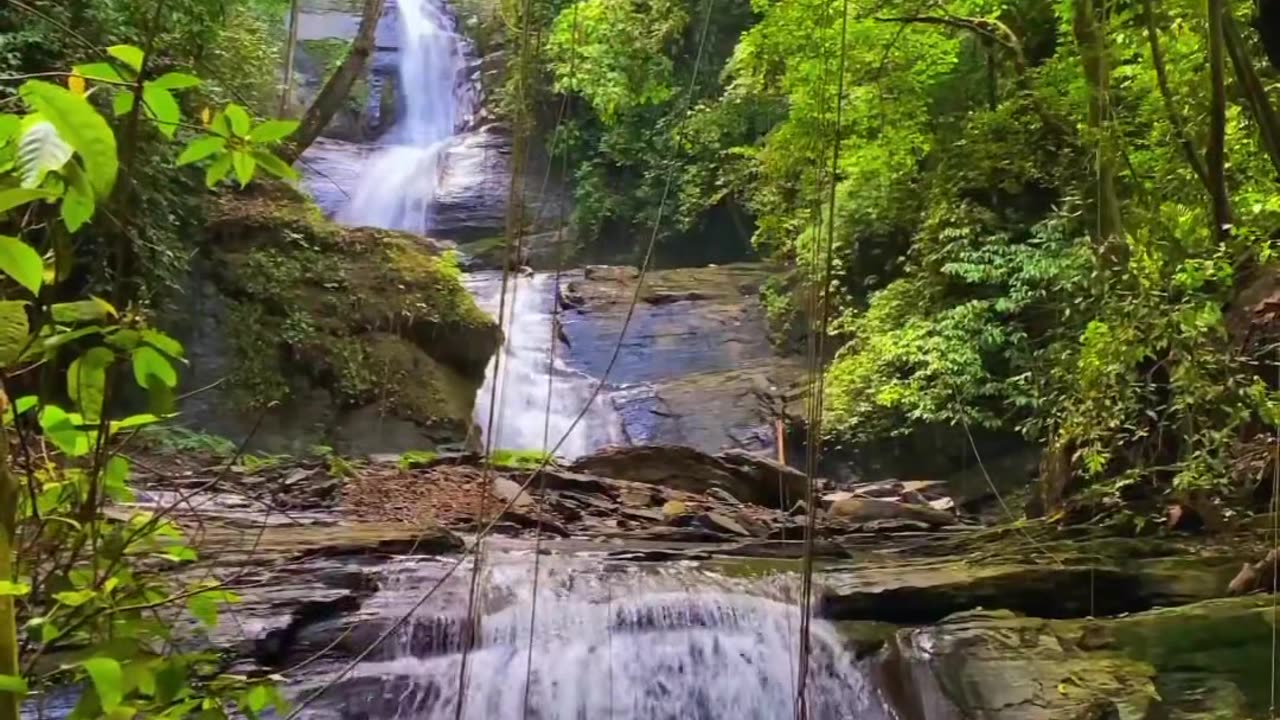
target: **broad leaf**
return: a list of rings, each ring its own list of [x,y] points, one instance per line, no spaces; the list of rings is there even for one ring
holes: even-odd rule
[[[142,346],[135,350],[132,357],[132,365],[136,383],[143,388],[147,388],[151,386],[150,378],[156,378],[163,386],[171,388],[177,385],[177,374],[171,363],[157,350],[149,346]]]
[[[88,80],[104,81],[112,83],[122,83],[124,80],[116,69],[111,64],[103,62],[73,66],[74,72]]]
[[[0,270],[24,287],[34,295],[38,294],[43,282],[43,261],[38,252],[29,245],[14,237],[0,235]]]
[[[231,169],[232,163],[232,158],[230,153],[226,153],[219,156],[211,163],[206,172],[206,185],[211,188],[216,185],[227,176]]]
[[[178,72],[169,72],[147,83],[148,85],[167,90],[172,90],[188,88],[198,86],[201,82],[200,78],[189,74]]]
[[[30,593],[31,588],[30,584],[14,582],[9,580],[0,580],[0,596],[24,596]]]
[[[67,369],[68,393],[87,423],[95,423],[100,419],[105,395],[106,373],[115,356],[109,349],[96,346],[74,360]]]
[[[213,628],[218,622],[218,602],[212,593],[201,593],[190,596],[187,601],[187,607],[190,614],[207,627]]]
[[[99,702],[104,710],[109,712],[118,706],[123,698],[124,691],[123,680],[123,673],[120,665],[116,660],[105,657],[95,657],[83,662],[83,666],[90,677],[97,693]]]
[[[133,109],[135,96],[133,90],[129,90],[116,93],[112,99],[113,113],[117,116],[122,116],[129,113]]]
[[[39,199],[52,200],[56,198],[57,194],[49,190],[37,188],[11,188],[0,191],[0,213],[4,213],[11,209]]]
[[[175,358],[182,358],[184,354],[183,345],[166,334],[156,330],[150,329],[142,330],[142,340],[168,355]]]
[[[17,136],[22,121],[20,117],[14,114],[8,113],[0,113],[0,146],[4,146],[7,142]]]
[[[244,108],[236,104],[232,103],[227,105],[224,114],[230,124],[231,133],[239,137],[245,137],[249,134],[251,122],[249,115]]]
[[[69,185],[59,208],[61,217],[69,232],[75,232],[91,219],[96,209],[96,203],[93,190],[88,181],[87,174],[74,159],[64,167],[63,173]]]
[[[0,674],[0,692],[16,694],[20,696],[25,695],[28,691],[27,683],[23,678],[16,676]]]
[[[110,499],[116,502],[132,502],[134,498],[133,494],[126,484],[129,473],[129,462],[123,457],[116,455],[107,460],[103,474],[103,488]]]
[[[278,141],[290,135],[296,130],[300,123],[293,120],[269,120],[253,128],[248,137],[250,141],[257,143],[264,143]]]
[[[162,134],[169,138],[173,138],[180,120],[180,109],[176,100],[170,92],[162,88],[155,87],[153,83],[147,83],[143,89],[143,95],[144,109],[148,117],[154,121]]]
[[[18,144],[17,164],[23,188],[37,188],[49,172],[61,169],[72,156],[74,151],[71,145],[64,140],[53,123],[42,118],[36,118],[32,123],[30,117]]]
[[[82,157],[90,182],[99,197],[108,195],[115,183],[118,170],[115,136],[106,121],[85,98],[57,85],[34,80],[24,83],[20,90],[23,99],[56,128],[59,135]]]
[[[106,48],[107,53],[122,62],[136,73],[141,71],[142,64],[144,57],[144,52],[135,46],[123,45],[116,45]]]
[[[29,341],[29,325],[26,307],[27,303],[20,301],[0,301],[0,366],[7,366],[16,360]]]
[[[257,163],[249,153],[241,151],[232,151],[231,155],[234,169],[238,183],[243,188],[252,180],[253,174]]]
[[[81,418],[77,415],[69,414],[57,406],[45,406],[40,413],[40,423],[44,436],[69,457],[79,457],[88,453],[91,449],[90,434],[76,426]]]
[[[94,598],[96,592],[92,589],[80,589],[82,590],[62,591],[54,594],[54,599],[58,602],[69,607],[78,607],[88,602]]]
[[[262,169],[275,176],[286,180],[295,181],[299,179],[298,173],[289,165],[277,156],[266,150],[257,149],[252,152],[252,157]]]
[[[197,162],[225,149],[226,145],[226,138],[213,135],[198,138],[189,143],[177,159],[177,165],[181,166]]]
[[[86,300],[55,304],[50,307],[54,320],[60,323],[67,323],[84,322],[103,319],[117,314],[113,306],[109,303],[99,298],[94,297]]]

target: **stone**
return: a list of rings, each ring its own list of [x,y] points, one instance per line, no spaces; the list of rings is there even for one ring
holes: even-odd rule
[[[833,502],[827,513],[832,517],[855,523],[864,523],[885,520],[903,520],[921,523],[933,527],[947,526],[957,524],[954,515],[927,507],[916,506],[892,501],[873,498],[856,497]]]
[[[743,525],[726,516],[716,513],[702,513],[695,518],[694,522],[711,530],[722,533],[747,537],[754,536]]]
[[[713,488],[720,488],[742,501],[774,507],[781,506],[778,490],[781,477],[784,495],[803,492],[804,475],[790,468],[747,453],[729,452],[715,457],[691,448],[675,446],[636,446],[632,447],[610,447],[579,459],[570,466],[571,471],[622,479],[702,494]]]
[[[655,496],[651,491],[645,490],[628,490],[619,494],[619,502],[625,505],[633,507],[647,507],[654,504]]]
[[[584,276],[587,280],[601,281],[618,281],[637,279],[640,272],[634,267],[626,266],[587,265],[583,270]]]
[[[534,507],[537,503],[535,499],[531,497],[528,491],[521,492],[521,484],[504,477],[497,477],[493,479],[491,489],[494,495],[506,503],[512,503],[512,509],[523,510]]]
[[[706,491],[705,495],[730,504],[737,505],[741,504],[741,502],[729,492],[719,487],[712,487]]]
[[[657,523],[661,523],[669,519],[669,517],[664,510],[651,509],[647,508],[624,507],[619,510],[620,514],[626,517],[634,518],[648,522]]]

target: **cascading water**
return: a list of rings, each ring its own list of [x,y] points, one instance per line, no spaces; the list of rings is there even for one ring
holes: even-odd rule
[[[547,274],[513,276],[508,279],[506,339],[501,369],[492,361],[476,401],[476,419],[486,429],[491,407],[494,413],[492,446],[496,448],[551,451],[559,444],[557,455],[570,458],[582,455],[618,441],[621,436],[620,426],[602,391],[593,397],[596,380],[568,368],[563,361],[564,348],[558,347],[553,358],[553,343],[561,342],[553,335],[553,305],[556,301],[555,277]],[[500,309],[501,278],[493,275],[472,275],[468,283],[480,306],[496,317]],[[496,408],[491,403],[494,383],[498,385]],[[575,418],[586,412],[575,426]]]
[[[532,557],[524,553],[487,563],[478,636],[468,654],[462,718],[492,720],[772,720],[794,717],[799,618],[794,575],[735,580],[692,567],[650,568],[610,564],[598,558],[553,556],[542,561],[532,633]],[[456,606],[451,616],[423,610],[395,637],[398,641],[383,660],[361,665],[328,702],[343,718],[453,719],[457,708],[461,657]],[[888,720],[884,704],[830,622],[814,620],[808,682],[808,717],[818,720]],[[425,585],[422,575],[407,570],[399,576],[404,600]],[[396,596],[396,580],[391,580],[388,597]]]
[[[432,207],[442,171],[444,153],[475,109],[475,95],[467,80],[467,42],[454,31],[452,18],[439,0],[399,0],[387,12],[397,25],[399,48],[397,59],[403,110],[381,147],[367,159],[348,203],[335,216],[341,223],[399,229],[426,235],[430,229]],[[548,276],[513,278],[508,288],[508,320],[504,328],[506,340],[500,378],[495,377],[496,360],[491,363],[476,402],[476,425],[488,429],[490,410],[495,413],[491,446],[497,449],[550,450],[564,437],[557,455],[575,457],[617,440],[619,427],[603,397],[591,401],[592,380],[568,370],[563,363],[549,364],[552,330],[551,303],[555,303],[556,289]],[[487,277],[469,283],[481,306],[497,317],[501,284]],[[497,408],[490,408],[493,383],[499,383]],[[588,413],[572,432],[568,430],[585,405]],[[548,418],[548,391],[551,403]]]
[[[403,110],[386,139],[387,144],[369,158],[349,203],[336,214],[340,222],[425,233],[429,229],[431,208],[442,167],[440,162],[444,149],[474,109],[474,98],[465,79],[466,63],[465,41],[454,32],[451,17],[436,0],[401,0],[393,6],[399,41],[398,68]]]

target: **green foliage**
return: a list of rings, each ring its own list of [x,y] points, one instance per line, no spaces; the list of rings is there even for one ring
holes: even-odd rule
[[[491,462],[496,466],[528,470],[538,469],[548,462],[552,457],[548,454],[540,451],[526,450],[494,450],[490,455]]]
[[[98,90],[87,83],[120,83],[113,106],[150,119],[162,141],[195,127],[182,124],[171,91],[197,86],[198,78],[172,71],[153,78],[145,74],[147,59],[135,46],[115,45],[107,50],[119,65],[97,64],[70,75],[67,88],[37,80],[25,81],[17,95],[28,111],[24,118],[0,123],[0,191],[14,236],[0,236],[0,268],[6,300],[0,302],[0,361],[6,381],[0,392],[0,569],[4,601],[0,606],[0,702],[15,703],[29,691],[51,686],[84,686],[84,691],[67,718],[200,715],[226,718],[240,711],[252,717],[269,703],[283,705],[273,684],[224,673],[215,652],[194,649],[178,631],[187,615],[209,628],[217,623],[219,608],[238,599],[220,583],[185,579],[174,571],[198,556],[168,508],[155,512],[131,507],[130,462],[118,452],[121,442],[169,415],[184,348],[172,338],[147,326],[144,316],[130,309],[122,313],[102,298],[77,296],[67,282],[75,260],[69,234],[91,228],[99,210],[111,206],[124,175],[115,131],[93,102]],[[150,400],[150,411],[119,417],[111,400],[129,374]],[[46,374],[41,394],[13,397],[11,379],[37,372]],[[258,139],[267,143],[290,131],[266,123],[236,136],[243,138],[260,127]],[[26,464],[10,463],[11,442],[20,448]],[[65,367],[61,388],[55,373]]]
[[[189,429],[176,424],[166,423],[139,428],[136,440],[145,446],[158,452],[179,455],[203,455],[215,458],[230,458],[236,451],[235,443],[226,438],[201,431]]]
[[[398,467],[404,471],[431,464],[439,458],[439,453],[432,451],[408,451],[401,454],[397,462]]]

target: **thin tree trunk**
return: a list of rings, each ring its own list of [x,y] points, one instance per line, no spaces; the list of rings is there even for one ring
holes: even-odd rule
[[[1105,46],[1097,9],[1093,0],[1074,0],[1073,33],[1080,52],[1088,93],[1088,123],[1095,148],[1096,185],[1095,190],[1095,241],[1106,244],[1121,233],[1121,218],[1115,182],[1115,163],[1112,157],[1107,119],[1109,104],[1109,71]]]
[[[0,581],[15,582],[13,562],[17,546],[16,537],[16,526],[18,495],[17,479],[9,465],[8,446],[8,433],[0,429]],[[20,677],[15,598],[11,595],[0,595],[0,676]],[[0,690],[0,720],[19,720],[21,700],[18,695]]]
[[[300,16],[300,0],[292,0],[291,6],[287,44],[284,65],[284,75],[278,111],[278,117],[282,118],[286,116],[292,93],[294,63],[298,36],[298,27]]]
[[[1280,179],[1280,120],[1255,69],[1237,25],[1229,13],[1224,10],[1222,27],[1226,51],[1230,58],[1237,80],[1245,94],[1250,108],[1260,130],[1262,143],[1276,170],[1278,179]]]
[[[1152,0],[1143,0],[1146,28],[1153,64],[1158,84],[1170,123],[1173,127],[1185,158],[1196,175],[1209,192],[1212,192],[1204,162],[1195,149],[1184,118],[1178,109],[1170,87],[1164,56],[1159,37]]]
[[[374,50],[376,28],[386,0],[365,0],[361,19],[357,35],[347,56],[335,72],[331,75],[318,95],[304,115],[291,145],[284,149],[280,156],[287,162],[293,162],[313,143],[348,96],[354,83],[363,73],[367,60]]]
[[[1223,22],[1224,14],[1224,0],[1207,0],[1208,17],[1207,21],[1211,90],[1209,133],[1206,149],[1206,169],[1211,200],[1215,237],[1221,242],[1227,239],[1231,222],[1229,200],[1226,182],[1225,165],[1226,96],[1225,83]]]

